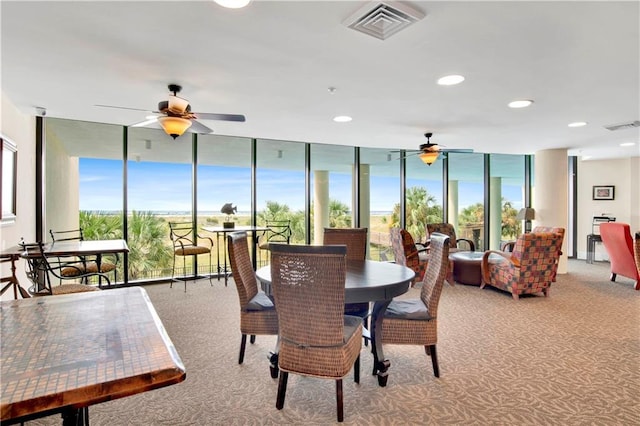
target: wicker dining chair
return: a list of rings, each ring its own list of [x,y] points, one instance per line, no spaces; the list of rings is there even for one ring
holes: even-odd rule
[[[324,228],[323,245],[346,245],[347,249],[346,260],[353,260],[362,261],[366,260],[367,246],[367,238],[368,228]],[[370,316],[370,303],[349,303],[345,305],[345,314],[357,316],[363,318],[363,326],[368,330],[367,318]],[[368,345],[369,336],[368,332],[364,332],[365,341],[365,345]]]
[[[247,233],[243,231],[229,233],[227,237],[229,259],[235,284],[237,289],[240,305],[240,319],[241,343],[238,363],[243,364],[247,335],[250,335],[250,343],[254,344],[256,335],[278,335],[278,318],[273,302],[265,293],[258,289],[257,281],[250,257],[247,239]],[[272,362],[271,369],[271,376],[275,379],[278,375],[278,366]]]
[[[343,421],[343,403],[342,380],[353,366],[355,383],[359,383],[359,378],[362,325],[361,318],[344,314],[346,267],[346,246],[317,246],[272,244],[271,249],[271,269],[272,289],[278,314],[280,350],[278,359],[280,374],[276,405],[277,410],[283,408],[289,372],[312,377],[335,379],[336,383],[337,415],[338,423]]]
[[[420,299],[414,299],[392,300],[384,314],[382,325],[382,344],[423,345],[426,353],[431,359],[435,378],[440,376],[436,350],[437,336],[438,305],[444,282],[447,275],[449,263],[448,257],[450,248],[450,237],[435,232],[431,235],[430,250],[430,257],[420,294]]]
[[[475,244],[472,240],[464,238],[457,238],[455,228],[451,223],[429,223],[426,226],[427,241],[430,239],[431,234],[436,233],[440,233],[450,237],[450,253],[458,251],[475,251]],[[461,243],[466,244],[461,247]]]
[[[412,286],[423,281],[429,257],[428,252],[429,248],[419,247],[416,245],[412,236],[406,229],[395,227],[390,229],[390,238],[396,264],[400,264],[412,269],[415,273],[415,277],[412,282]]]

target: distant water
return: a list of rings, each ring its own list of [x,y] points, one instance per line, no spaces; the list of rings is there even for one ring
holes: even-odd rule
[[[158,216],[187,216],[191,215],[191,211],[174,211],[152,210],[151,213]],[[116,215],[120,214],[120,211],[110,210],[102,210],[98,211],[88,211],[95,214],[112,215]],[[216,211],[199,211],[197,215],[204,216],[214,216],[223,215],[223,213]],[[393,212],[389,211],[372,211],[370,215],[376,216],[380,216],[389,215]],[[239,211],[234,215],[239,216],[247,216],[252,213],[249,211]]]

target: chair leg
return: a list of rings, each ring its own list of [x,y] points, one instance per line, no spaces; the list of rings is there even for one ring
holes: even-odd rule
[[[336,382],[336,388],[337,410],[337,421],[339,422],[343,422],[343,394],[342,379],[337,379]]]
[[[287,383],[288,376],[288,372],[282,371],[280,374],[277,395],[276,409],[281,410],[283,407],[285,398]]]
[[[256,339],[256,335],[250,335],[250,343],[253,344],[254,344]]]
[[[512,293],[512,296],[514,300],[518,301],[519,299],[519,295],[516,293]]]
[[[360,379],[360,357],[359,354],[355,361],[354,366],[354,381],[355,383],[359,383]]]
[[[183,271],[184,287],[184,291],[186,294],[187,288],[186,269],[186,257],[188,256],[183,256]]]
[[[610,281],[615,282],[615,280],[617,275],[616,273],[611,273],[610,280]]]
[[[240,351],[239,356],[239,362],[237,363],[242,364],[243,362],[245,349],[246,347],[246,334],[242,334],[241,341]]]
[[[439,368],[437,359],[436,346],[437,345],[428,345],[430,346],[425,346],[425,352],[431,357],[434,374],[435,377],[439,378]]]
[[[172,268],[172,275],[170,283],[170,288],[172,288],[173,280],[174,282],[175,272],[175,264],[176,262],[175,253],[173,257]]]
[[[212,276],[212,256],[211,251],[213,250],[210,250],[209,255],[209,261],[210,269],[209,276],[210,286],[213,287]]]

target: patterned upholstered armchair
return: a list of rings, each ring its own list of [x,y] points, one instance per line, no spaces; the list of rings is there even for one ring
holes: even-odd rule
[[[475,243],[471,240],[463,238],[457,238],[454,226],[449,223],[432,223],[426,225],[426,231],[427,239],[429,239],[432,233],[438,233],[446,235],[450,237],[450,253],[462,250],[475,251]]]
[[[562,238],[559,233],[544,232],[538,233],[532,233],[521,234],[516,241],[513,253],[508,253],[492,250],[485,252],[482,262],[482,289],[486,284],[512,293],[513,299],[518,300],[520,294],[531,294],[541,292],[548,297],[549,288],[553,280],[562,243]]]
[[[400,228],[390,228],[390,234],[392,247],[395,259],[395,263],[403,265],[408,267],[414,271],[416,275],[412,284],[423,281],[428,261],[427,248],[418,248],[415,243],[413,238],[407,230]]]
[[[552,281],[555,282],[556,280],[557,270],[559,259],[562,254],[561,248],[563,243],[565,233],[565,229],[560,227],[555,227],[535,226],[532,231],[533,233],[548,232],[557,233],[561,236],[560,245],[560,250],[558,254],[558,261],[557,261],[553,272],[553,276]]]

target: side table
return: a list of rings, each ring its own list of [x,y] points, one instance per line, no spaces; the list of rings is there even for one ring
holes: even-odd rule
[[[449,254],[449,258],[453,263],[453,277],[456,282],[471,285],[480,285],[482,281],[481,265],[484,252],[461,251]]]
[[[587,246],[586,263],[593,264],[595,257],[595,245],[597,242],[602,243],[602,237],[598,234],[587,234]]]

